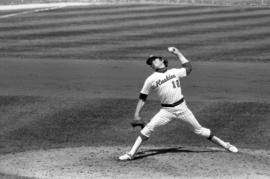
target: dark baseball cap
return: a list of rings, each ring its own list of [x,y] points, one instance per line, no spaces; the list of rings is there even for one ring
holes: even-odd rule
[[[151,55],[147,58],[146,63],[147,65],[151,65],[152,64],[152,60],[153,62],[155,59],[159,59],[162,60],[162,57],[161,56],[157,56]]]

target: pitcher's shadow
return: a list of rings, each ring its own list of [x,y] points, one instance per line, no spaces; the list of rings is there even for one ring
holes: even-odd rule
[[[136,160],[145,158],[151,156],[164,154],[169,153],[209,153],[220,152],[224,152],[224,150],[222,149],[217,148],[197,149],[192,148],[188,149],[187,147],[173,147],[171,148],[166,148],[150,149],[141,151],[137,153],[133,160]]]

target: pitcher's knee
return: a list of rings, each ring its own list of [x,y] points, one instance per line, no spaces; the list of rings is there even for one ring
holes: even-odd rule
[[[210,138],[208,137],[212,134],[211,133],[210,129],[209,129],[202,127],[198,129],[193,130],[195,131],[193,132],[198,135],[202,136],[206,138]]]
[[[142,141],[146,141],[150,138],[146,136],[142,133],[140,133],[139,136],[141,137]]]
[[[151,126],[147,125],[141,130],[141,134],[146,137],[149,138],[154,130]]]

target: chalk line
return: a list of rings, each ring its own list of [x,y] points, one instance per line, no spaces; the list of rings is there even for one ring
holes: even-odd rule
[[[0,16],[0,19],[8,18],[16,16],[19,16],[27,14],[35,13],[39,12],[46,11],[63,8],[67,7],[82,6],[90,5],[90,3],[54,3],[46,4],[42,3],[44,4],[34,4],[16,5],[10,5],[0,6],[0,11],[8,11],[21,10],[25,10],[21,12],[12,13],[3,15]]]

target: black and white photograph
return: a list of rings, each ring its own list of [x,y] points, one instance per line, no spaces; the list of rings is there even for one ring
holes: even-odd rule
[[[0,179],[270,179],[270,0],[0,0]]]

